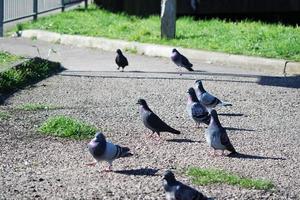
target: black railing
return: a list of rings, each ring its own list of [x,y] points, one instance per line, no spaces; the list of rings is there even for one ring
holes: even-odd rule
[[[27,18],[32,17],[35,21],[38,17],[38,15],[56,10],[60,9],[64,11],[66,7],[76,4],[84,2],[85,8],[89,7],[88,6],[88,0],[57,0],[57,2],[53,1],[53,0],[43,1],[42,6],[45,8],[40,10],[39,5],[39,0],[22,0],[24,1],[16,0],[0,0],[0,37],[3,37],[4,31],[4,24],[7,23]],[[54,3],[55,5],[50,5]]]

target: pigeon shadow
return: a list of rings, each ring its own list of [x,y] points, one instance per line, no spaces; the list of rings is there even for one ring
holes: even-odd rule
[[[251,159],[255,160],[253,159],[261,160],[265,159],[274,160],[286,160],[286,158],[274,157],[261,156],[251,155],[239,153],[235,154],[230,154],[227,156],[231,158],[246,159]]]
[[[189,139],[168,139],[165,141],[169,142],[184,143],[201,143],[201,141],[196,141]]]
[[[252,132],[256,130],[253,129],[245,129],[241,128],[227,127],[223,127],[227,130],[232,131],[247,131]]]
[[[218,115],[223,116],[242,116],[245,114],[239,113],[218,113]]]
[[[123,170],[118,170],[113,172],[126,175],[145,176],[156,176],[156,174],[159,170],[160,169],[144,168],[139,168],[141,169],[137,169]]]

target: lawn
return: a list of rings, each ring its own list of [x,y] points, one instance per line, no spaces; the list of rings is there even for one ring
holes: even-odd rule
[[[21,60],[21,57],[14,55],[4,51],[0,51],[0,71],[1,71],[7,68],[9,64],[11,64],[19,60]]]
[[[239,176],[222,170],[212,169],[205,169],[193,167],[189,169],[188,168],[187,174],[192,177],[192,181],[196,184],[201,185],[205,185],[221,183],[221,184],[236,185],[244,188],[255,189],[264,190],[268,190],[274,188],[274,184],[271,181],[259,179],[254,179],[242,177]]]
[[[92,5],[88,10],[78,9],[43,18],[33,22],[27,22],[21,26],[25,29],[39,29],[68,34],[93,36],[97,36],[149,43],[163,44],[167,45],[198,49],[256,56],[277,58],[300,61],[300,28],[278,24],[269,24],[251,21],[229,22],[217,19],[205,20],[194,20],[190,17],[182,17],[177,20],[177,28],[176,39],[168,40],[160,38],[160,21],[159,16],[152,16],[145,18],[141,18],[134,16],[130,16],[123,13],[112,13],[96,7]]]

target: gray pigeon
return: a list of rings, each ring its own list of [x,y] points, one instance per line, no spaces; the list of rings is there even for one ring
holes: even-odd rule
[[[189,71],[195,71],[192,68],[193,64],[191,64],[187,58],[183,55],[179,53],[176,49],[173,49],[172,52],[171,59],[178,67],[182,67],[187,69]]]
[[[125,67],[128,66],[128,61],[126,57],[125,57],[120,49],[117,49],[116,54],[117,52],[117,55],[115,59],[115,61],[118,66],[117,70],[119,70],[120,66],[122,68],[122,72],[123,72]]]
[[[97,132],[94,137],[88,144],[88,149],[91,154],[95,160],[95,162],[89,163],[86,165],[90,165],[95,166],[96,163],[100,161],[106,161],[109,163],[109,167],[104,171],[112,171],[112,162],[116,159],[123,157],[128,157],[132,155],[129,148],[127,147],[122,147],[118,145],[116,145],[110,142],[106,141],[105,137],[103,133]]]
[[[232,106],[232,104],[225,102],[224,102],[220,100],[216,97],[207,92],[204,88],[201,80],[197,80],[196,82],[195,80],[196,91],[198,99],[202,105],[204,105],[209,111],[217,106]]]
[[[175,134],[180,134],[180,131],[176,130],[172,128],[164,122],[154,113],[152,111],[148,106],[145,100],[143,99],[139,99],[137,103],[138,104],[140,105],[140,114],[143,122],[146,127],[152,131],[152,134],[156,132],[159,137],[160,137],[160,132],[169,132]]]
[[[199,101],[196,95],[194,88],[189,88],[188,92],[187,108],[188,115],[196,122],[198,127],[200,123],[204,123],[207,125],[208,125],[210,120],[210,116],[208,111],[205,106],[202,105]]]
[[[169,200],[207,200],[208,198],[201,193],[195,189],[180,182],[176,180],[174,174],[170,171],[169,170],[164,174],[163,181],[163,186],[166,193],[166,199]]]
[[[214,110],[211,111],[211,116],[210,123],[207,129],[206,130],[205,135],[208,145],[214,149],[214,156],[215,154],[215,150],[222,150],[222,155],[224,155],[224,150],[227,150],[231,152],[229,155],[233,155],[238,153],[236,151],[235,149],[231,143],[225,129],[222,126],[218,118],[217,112]]]

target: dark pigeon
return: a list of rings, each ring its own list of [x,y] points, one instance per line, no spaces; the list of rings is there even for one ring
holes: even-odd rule
[[[117,57],[116,55],[115,61],[118,66],[117,70],[118,68],[118,71],[120,67],[122,68],[122,72],[123,72],[125,67],[128,66],[128,61],[126,57],[125,57],[120,49],[117,49],[116,54],[117,52]]]
[[[106,161],[109,163],[109,167],[104,171],[112,171],[112,162],[116,159],[123,157],[128,157],[132,155],[129,148],[127,147],[122,147],[118,145],[116,145],[110,142],[107,142],[103,133],[97,132],[95,136],[88,144],[88,149],[91,154],[96,161],[96,162],[90,163],[87,165],[92,165],[94,166],[97,162],[101,161]]]
[[[198,7],[198,3],[199,5],[198,0],[191,0],[190,2],[191,8],[194,10],[192,11],[197,11]]]
[[[163,186],[166,193],[166,199],[169,200],[207,200],[208,198],[201,193],[195,189],[176,180],[174,174],[170,171],[169,170],[164,174],[163,181]]]
[[[231,143],[225,129],[222,126],[218,118],[217,112],[214,110],[212,110],[211,113],[211,118],[210,123],[207,129],[206,130],[205,134],[208,145],[214,149],[214,156],[215,154],[215,150],[222,150],[222,155],[224,155],[224,150],[227,150],[232,153],[228,154],[231,155],[237,154],[236,150],[235,149]]]
[[[172,52],[171,59],[178,67],[182,67],[187,69],[189,71],[195,71],[192,68],[193,64],[191,64],[187,58],[181,54],[175,49],[173,49]]]
[[[225,102],[222,101],[216,97],[207,92],[204,88],[201,80],[196,80],[198,81],[195,81],[196,90],[198,99],[202,105],[204,105],[209,111],[217,106],[232,106],[232,104]]]
[[[160,136],[160,132],[169,132],[175,134],[180,134],[180,131],[176,130],[172,128],[164,122],[154,113],[152,111],[148,106],[145,100],[143,99],[139,99],[137,103],[138,104],[140,105],[140,114],[143,122],[146,127],[152,131],[152,133],[156,133],[155,132]]]
[[[198,127],[200,123],[204,123],[204,124],[208,125],[210,121],[210,116],[208,111],[205,106],[202,105],[199,101],[196,95],[194,88],[189,88],[188,92],[187,108],[188,115],[197,123]]]

